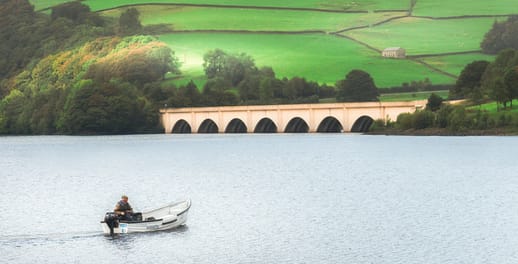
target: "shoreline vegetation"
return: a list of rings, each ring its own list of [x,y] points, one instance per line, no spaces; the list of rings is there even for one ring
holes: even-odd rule
[[[461,136],[518,136],[518,128],[500,128],[480,130],[472,130],[456,131],[452,131],[446,128],[428,128],[424,129],[411,129],[405,130],[391,129],[375,131],[369,131],[362,134],[369,135],[399,136],[454,136],[452,137]]]

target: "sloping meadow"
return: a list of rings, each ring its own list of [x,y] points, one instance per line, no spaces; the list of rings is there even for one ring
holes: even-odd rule
[[[177,33],[160,36],[160,40],[169,44],[176,53],[183,65],[182,71],[198,72],[202,75],[201,65],[203,61],[203,54],[210,50],[223,47],[230,52],[237,51],[246,53],[255,58],[257,66],[272,66],[278,77],[286,77],[299,76],[311,80],[333,84],[336,80],[343,79],[347,73],[353,69],[362,69],[370,73],[378,87],[387,87],[400,84],[409,80],[429,78],[433,83],[450,83],[454,81],[451,77],[445,76],[411,60],[397,60],[380,57],[380,54],[348,39],[340,38],[333,35],[317,34],[252,34],[216,33]]]

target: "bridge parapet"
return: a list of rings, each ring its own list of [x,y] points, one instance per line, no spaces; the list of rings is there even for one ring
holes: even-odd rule
[[[380,119],[385,120],[395,120],[400,113],[413,112],[422,108],[426,105],[426,100],[418,101],[392,102],[366,102],[344,103],[306,104],[280,105],[221,106],[213,107],[165,108],[160,110],[162,123],[166,133],[255,133],[298,132],[363,132],[368,129],[374,120]]]

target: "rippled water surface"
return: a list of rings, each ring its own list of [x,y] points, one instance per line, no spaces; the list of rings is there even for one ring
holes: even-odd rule
[[[0,137],[0,262],[5,263],[518,263],[518,137],[402,137],[314,134],[284,135],[169,135],[70,137]],[[172,231],[126,235],[113,238],[102,236],[99,222],[123,193],[128,195],[134,208],[143,210],[188,197],[193,203],[186,226]]]

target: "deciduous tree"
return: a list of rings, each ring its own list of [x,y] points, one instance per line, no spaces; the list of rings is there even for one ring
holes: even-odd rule
[[[336,85],[338,92],[337,96],[337,100],[342,102],[371,101],[378,101],[379,92],[371,76],[367,72],[360,70],[353,70],[347,74],[345,80],[339,80]]]
[[[473,91],[481,86],[482,77],[489,63],[488,61],[473,61],[473,62],[465,66],[457,80],[455,85],[450,90],[450,98],[462,98],[471,97]]]
[[[443,102],[443,98],[439,96],[434,93],[432,93],[429,97],[426,105],[426,109],[433,112],[439,110]]]
[[[122,13],[119,18],[119,34],[124,35],[133,35],[140,34],[142,29],[142,25],[139,18],[140,14],[138,10],[135,8],[129,8]]]

